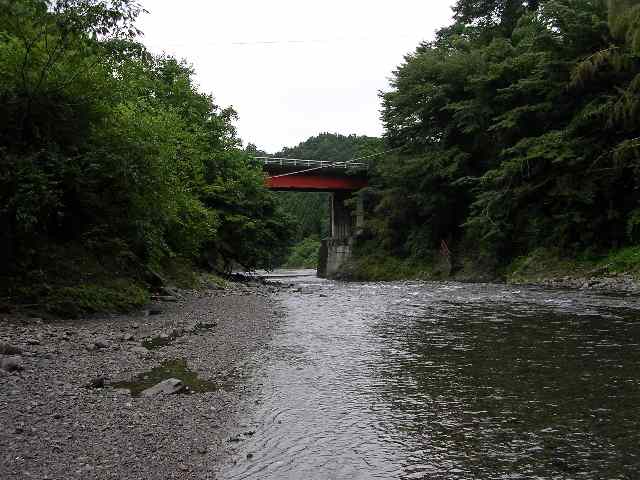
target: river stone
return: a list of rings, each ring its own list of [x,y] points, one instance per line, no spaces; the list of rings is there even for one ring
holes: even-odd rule
[[[108,343],[106,339],[103,337],[99,337],[95,339],[93,343],[94,343],[95,347],[100,348],[98,349],[106,348],[108,347]]]
[[[88,389],[89,388],[95,389],[100,388],[104,388],[108,380],[106,377],[102,376],[98,376],[90,380],[90,382],[86,385]]]
[[[182,299],[183,298],[181,293],[176,289],[172,287],[164,287],[161,289],[161,293],[166,296],[169,296],[174,297],[178,299]]]
[[[133,347],[130,351],[140,356],[146,356],[150,354],[150,351],[144,347],[140,346],[135,346],[137,347]]]
[[[178,393],[184,389],[184,385],[180,379],[170,378],[159,383],[141,392],[141,396],[146,397],[152,397],[161,395],[165,395],[174,394]]]
[[[179,299],[177,297],[164,295],[165,296],[158,296],[157,299],[158,301],[167,302],[178,302]]]
[[[13,345],[6,343],[0,342],[0,354],[5,355],[19,355],[22,353],[20,348],[17,347]]]
[[[23,366],[21,362],[19,357],[13,356],[3,358],[0,362],[0,369],[4,370],[8,372],[19,371],[23,369]]]

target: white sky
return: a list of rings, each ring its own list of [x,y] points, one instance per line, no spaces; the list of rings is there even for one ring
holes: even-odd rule
[[[322,132],[379,136],[382,132],[378,91],[387,89],[390,74],[403,60],[404,55],[413,51],[420,41],[432,39],[436,30],[450,22],[453,0],[327,0],[312,2],[304,0],[142,0],[142,4],[150,13],[140,18],[139,27],[144,33],[143,41],[153,53],[165,52],[188,60],[195,68],[200,89],[213,95],[220,106],[233,106],[239,114],[238,131],[245,144],[251,142],[272,154],[285,146],[294,146],[312,136]]]

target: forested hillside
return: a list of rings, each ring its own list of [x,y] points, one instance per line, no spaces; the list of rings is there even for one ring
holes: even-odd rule
[[[621,247],[630,247],[616,254],[637,267],[640,257],[640,212],[640,1],[558,0],[535,1],[509,0],[458,0],[453,24],[439,31],[434,41],[419,45],[394,72],[391,89],[381,94],[387,147],[402,147],[398,154],[378,161],[373,186],[367,193],[369,211],[368,240],[360,245],[361,256],[383,252],[401,259],[423,260],[425,265],[449,247],[455,271],[469,258],[485,269],[501,270],[516,258],[542,251],[565,258],[598,259]]]
[[[145,301],[149,287],[171,276],[184,282],[193,266],[226,273],[233,267],[270,268],[284,263],[292,243],[298,243],[288,266],[311,266],[319,239],[328,234],[327,194],[268,192],[260,166],[252,158],[256,147],[242,148],[233,125],[236,113],[196,87],[191,66],[178,59],[150,54],[141,42],[135,21],[141,12],[136,0],[0,0],[0,306],[21,303],[56,312],[82,312],[134,306]],[[345,161],[392,149],[395,153],[374,160],[370,187],[364,191],[368,227],[357,245],[356,275],[367,276],[367,264],[382,265],[374,277],[392,271],[397,276],[432,270],[444,258],[449,274],[470,268],[501,275],[522,265],[562,259],[640,273],[640,0],[458,0],[452,24],[438,32],[434,40],[418,46],[395,71],[389,91],[381,93],[384,139],[323,133],[275,156]]]
[[[284,211],[288,213],[293,220],[296,227],[294,231],[295,246],[285,265],[291,267],[298,267],[315,268],[317,263],[320,240],[330,234],[329,222],[330,218],[328,193],[295,192],[277,192],[278,203]],[[278,157],[344,162],[367,156],[382,150],[382,140],[377,138],[364,136],[323,133],[308,139],[297,146],[284,149],[273,156]]]
[[[235,111],[218,107],[210,95],[197,91],[190,66],[169,56],[154,56],[140,43],[135,21],[141,10],[135,1],[65,0],[0,0],[0,245],[0,303],[24,302],[55,311],[72,307],[79,311],[129,306],[144,301],[147,283],[172,272],[178,266],[201,265],[222,273],[235,265],[268,268],[281,262],[287,249],[290,227],[272,195],[263,186],[263,174],[242,149],[233,126]]]

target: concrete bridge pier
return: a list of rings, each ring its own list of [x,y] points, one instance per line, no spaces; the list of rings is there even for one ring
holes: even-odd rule
[[[360,196],[356,197],[356,205],[355,210],[344,203],[351,198],[351,192],[333,192],[330,197],[331,227],[331,236],[322,241],[318,266],[318,276],[322,278],[333,278],[344,263],[351,257],[354,239],[361,231],[364,221],[363,205]]]

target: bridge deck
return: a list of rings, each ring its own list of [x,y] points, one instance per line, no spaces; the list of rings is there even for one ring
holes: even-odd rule
[[[358,170],[360,171],[368,169],[368,163],[354,162],[349,161],[345,162],[337,162],[316,160],[312,160],[271,157],[253,157],[256,159],[261,161],[265,166],[265,170],[294,169],[307,169],[311,168],[326,169],[349,170]]]
[[[339,177],[323,175],[302,175],[281,176],[269,177],[265,181],[269,189],[279,191],[335,192],[340,191],[357,191],[367,186],[368,182],[366,178],[351,176],[345,176]]]
[[[280,191],[294,191],[321,192],[356,191],[368,186],[367,172],[368,164],[359,162],[338,162],[284,158],[262,157],[254,157],[263,163],[265,172],[269,174],[265,182],[269,189]]]

